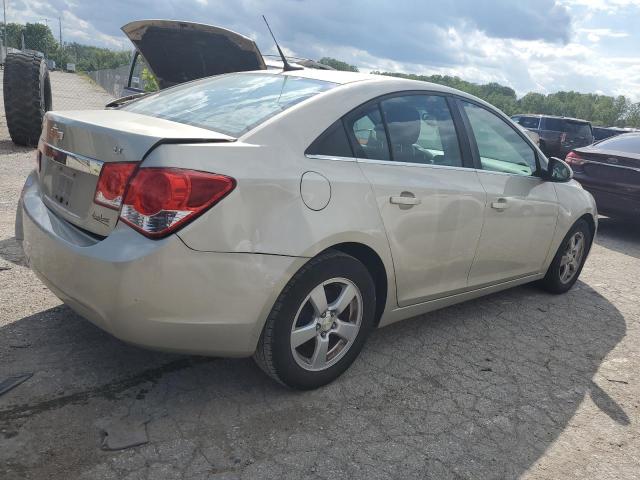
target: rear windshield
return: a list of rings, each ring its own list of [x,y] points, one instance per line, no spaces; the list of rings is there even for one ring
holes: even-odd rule
[[[540,119],[539,117],[521,117],[518,121],[519,124],[526,128],[531,129],[536,129],[539,127]]]
[[[640,135],[635,135],[622,135],[604,140],[596,144],[596,148],[599,149],[609,150],[622,152],[640,154]]]
[[[563,132],[577,136],[587,138],[591,136],[592,134],[590,125],[587,123],[571,121],[570,120],[554,118],[545,118],[545,125],[544,129],[554,131]]]
[[[212,130],[232,136],[237,137],[262,123],[269,118],[306,99],[337,86],[335,83],[286,75],[255,73],[234,73],[204,79],[168,89],[125,106],[123,110],[156,117]]]

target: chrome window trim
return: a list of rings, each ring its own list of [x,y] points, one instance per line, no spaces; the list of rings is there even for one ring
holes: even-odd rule
[[[357,162],[362,163],[378,164],[385,165],[402,166],[409,167],[426,168],[439,169],[456,170],[473,171],[474,169],[470,167],[458,166],[452,166],[432,164],[426,164],[407,162],[399,162],[391,160],[383,160],[365,159],[357,158]]]
[[[46,142],[42,142],[48,147],[59,152],[64,154],[66,157],[64,162],[52,157],[43,154],[44,157],[74,170],[94,175],[98,177],[105,162],[87,157],[82,155],[76,154],[54,146]]]
[[[333,156],[329,155],[309,154],[305,154],[305,157],[309,159],[326,160],[337,161],[356,162],[357,160],[356,158],[352,157]]]
[[[528,175],[497,171],[491,170],[480,169],[473,169],[479,173],[493,174],[496,175],[504,175],[511,176],[519,178],[527,178],[536,179],[540,180],[542,178],[540,176],[533,174]]]

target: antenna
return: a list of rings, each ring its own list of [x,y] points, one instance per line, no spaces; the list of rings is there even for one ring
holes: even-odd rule
[[[288,71],[303,70],[303,67],[297,66],[293,66],[288,62],[277,41],[267,21],[266,17],[263,14],[262,17],[273,39],[283,63],[283,71]]]

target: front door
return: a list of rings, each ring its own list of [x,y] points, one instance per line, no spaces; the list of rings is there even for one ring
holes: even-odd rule
[[[482,228],[482,215],[485,202],[485,194],[474,168],[464,168],[458,138],[447,100],[443,96],[422,94],[390,97],[364,106],[346,117],[346,129],[351,137],[359,164],[372,186],[389,240],[396,276],[398,302],[400,306],[410,305],[466,289],[468,276]]]
[[[522,277],[541,272],[555,232],[558,213],[558,205],[554,184],[540,179],[536,151],[517,129],[486,108],[466,101],[458,101],[470,131],[470,142],[475,156],[478,176],[488,197],[484,211],[484,225],[478,246],[477,254],[469,275],[469,287],[476,287]]]

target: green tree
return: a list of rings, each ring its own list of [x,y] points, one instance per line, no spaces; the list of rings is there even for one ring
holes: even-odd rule
[[[58,45],[48,26],[40,23],[27,23],[24,27],[25,48],[38,51],[44,53],[47,57],[57,49]]]
[[[319,60],[319,63],[329,66],[337,70],[346,71],[357,72],[359,71],[357,67],[349,64],[343,61],[338,60],[330,57],[324,57]]]
[[[7,46],[9,47],[21,49],[22,47],[22,34],[24,30],[24,25],[19,24],[15,23],[9,23],[6,25],[7,39]],[[4,43],[4,24],[0,28],[0,32],[2,32],[2,40]]]

